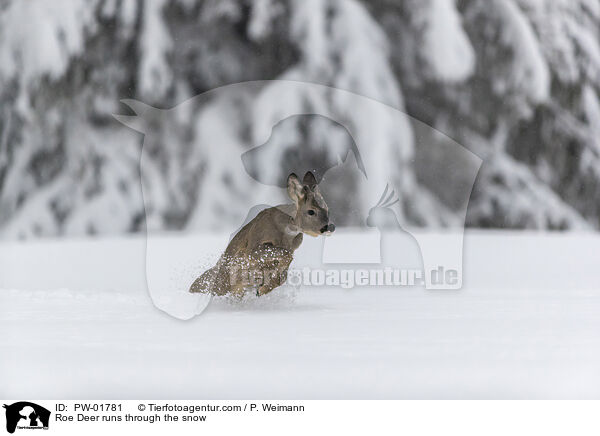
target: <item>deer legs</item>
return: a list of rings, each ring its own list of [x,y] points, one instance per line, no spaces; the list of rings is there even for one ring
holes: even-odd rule
[[[293,251],[284,248],[274,247],[271,243],[261,245],[247,254],[230,258],[222,257],[217,265],[207,271],[192,284],[189,292],[209,293],[213,295],[225,295],[230,294],[241,298],[248,291],[255,292],[257,296],[265,295],[285,283],[289,266],[293,258]]]
[[[287,249],[276,247],[269,243],[260,246],[252,251],[249,255],[247,278],[249,286],[244,287],[246,291],[249,288],[256,291],[257,296],[265,295],[281,285],[286,281],[288,269],[293,257],[293,252]]]

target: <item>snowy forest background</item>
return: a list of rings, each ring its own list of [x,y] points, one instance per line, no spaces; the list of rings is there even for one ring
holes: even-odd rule
[[[192,227],[192,217],[209,204],[201,193],[208,160],[198,147],[189,147],[210,128],[208,120],[220,113],[243,114],[232,120],[231,130],[238,133],[242,152],[247,129],[253,129],[252,100],[241,110],[228,102],[215,101],[212,107],[193,108],[186,123],[150,145],[156,167],[152,211],[148,222],[140,187],[140,158],[142,136],[117,122],[111,115],[128,111],[119,101],[127,97],[166,109],[215,87],[248,80],[291,79],[330,85],[373,98],[397,108],[453,138],[484,159],[467,212],[468,227],[565,230],[600,227],[600,0],[173,0],[0,0],[0,238],[9,239],[64,235],[115,234],[140,231],[147,225],[159,229],[183,229]],[[431,217],[430,204],[445,201],[428,190],[427,179],[404,165],[400,196],[405,205],[404,223],[428,227],[449,221],[443,216]],[[409,160],[420,151],[411,137],[411,126],[382,126],[382,130],[395,132],[377,139],[391,159]],[[315,138],[331,136],[331,126],[297,124],[288,137]],[[311,104],[342,105],[337,101],[307,102]],[[400,158],[389,150],[400,145]],[[210,183],[227,184],[224,177]]]

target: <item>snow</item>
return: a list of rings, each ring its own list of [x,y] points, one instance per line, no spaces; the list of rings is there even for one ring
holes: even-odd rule
[[[481,201],[470,205],[470,219],[476,220],[484,216],[496,216],[500,227],[506,227],[528,229],[543,227],[560,230],[580,230],[593,228],[571,207],[563,203],[556,193],[540,182],[526,166],[503,155],[497,155],[487,159],[479,176],[482,185],[487,185],[488,196],[485,201]],[[495,213],[498,209],[503,209],[508,206],[510,210],[502,214]]]
[[[520,6],[531,20],[539,36],[539,42],[547,60],[557,78],[567,84],[578,81],[586,76],[597,84],[600,82],[600,48],[597,21],[600,16],[600,3],[594,0],[517,0]]]
[[[54,80],[62,76],[68,67],[71,57],[81,53],[84,48],[84,30],[93,24],[94,8],[85,1],[59,0],[49,3],[42,0],[33,0],[29,2],[11,2],[7,8],[0,16],[0,75],[0,80],[18,73],[22,81],[22,88],[32,83],[36,84],[42,76],[46,75]],[[28,97],[24,89],[22,89],[18,106],[22,113],[26,113],[29,105]]]
[[[592,143],[600,153],[600,100],[594,89],[589,86],[585,86],[582,91],[582,106],[583,112],[588,120],[591,133],[590,138]]]
[[[0,248],[0,365],[0,391],[3,397],[56,398],[359,398],[597,398],[600,391],[600,317],[600,273],[596,264],[600,236],[596,234],[468,233],[465,238],[465,287],[458,291],[427,291],[417,288],[360,288],[350,289],[302,287],[296,290],[277,290],[266,298],[250,298],[241,302],[214,299],[205,312],[187,323],[167,315],[153,306],[146,289],[145,238],[54,240],[3,244]],[[190,235],[165,235],[161,241],[165,249]],[[302,263],[311,246],[301,246],[297,261]],[[213,261],[199,252],[197,263]]]
[[[153,101],[160,101],[164,96],[173,81],[173,76],[167,58],[167,56],[173,45],[169,32],[162,18],[162,12],[165,4],[164,0],[158,0],[146,4],[144,10],[144,17],[139,46],[141,62],[139,67],[138,80],[142,96]]]
[[[498,13],[502,14],[506,26],[503,30],[502,38],[515,52],[516,62],[511,72],[512,76],[510,82],[521,86],[533,102],[538,103],[546,101],[550,93],[550,74],[549,69],[531,25],[512,0],[496,2]],[[503,91],[501,88],[497,90],[500,95]]]
[[[323,68],[323,64],[327,64],[327,45],[325,31],[325,6],[323,0],[309,0],[301,2],[296,2],[292,3],[293,11],[293,18],[290,25],[290,35],[294,38],[300,41],[299,48],[302,51],[303,67],[314,70]]]
[[[429,17],[424,37],[423,54],[426,58],[434,75],[438,80],[452,82],[465,80],[472,74],[475,68],[475,52],[462,26],[460,17],[456,9],[455,0],[432,0],[428,8]]]
[[[256,0],[253,5],[251,12],[251,17],[248,26],[248,34],[251,39],[258,41],[267,36],[272,32],[272,21],[277,18],[278,15],[282,15],[283,9],[283,5],[279,4],[272,0]]]

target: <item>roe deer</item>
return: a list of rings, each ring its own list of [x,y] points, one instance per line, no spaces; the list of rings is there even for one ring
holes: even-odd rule
[[[214,295],[232,295],[240,297],[247,291],[252,290],[259,296],[267,294],[285,282],[294,251],[300,246],[304,233],[315,237],[321,234],[329,234],[335,230],[335,225],[329,222],[328,208],[320,192],[314,175],[309,170],[301,182],[293,172],[287,178],[287,191],[294,204],[280,205],[263,210],[234,236],[216,265],[201,275],[190,287],[190,292],[210,293]]]

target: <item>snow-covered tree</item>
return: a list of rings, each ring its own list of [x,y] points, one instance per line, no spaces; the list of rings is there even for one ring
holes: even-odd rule
[[[600,225],[600,3],[596,0],[184,0],[165,1],[115,0],[0,1],[0,234],[5,238],[139,231],[145,225],[159,229],[192,228],[206,207],[224,207],[207,199],[208,180],[226,190],[229,182],[222,176],[228,159],[209,159],[195,143],[210,138],[227,142],[240,153],[257,142],[266,121],[278,118],[278,105],[260,106],[261,116],[256,116],[257,105],[278,91],[277,81],[259,90],[253,98],[222,99],[200,107],[192,105],[172,118],[156,120],[144,145],[149,163],[140,174],[141,136],[119,124],[111,115],[128,111],[119,101],[129,97],[165,109],[218,86],[250,80],[281,79],[308,81],[351,91],[392,106],[448,135],[485,159],[466,218],[469,226],[567,229]],[[412,164],[424,155],[411,122],[398,125],[383,112],[364,119],[346,110],[347,100],[300,93],[285,96],[286,103],[347,114],[347,122],[359,132],[377,131],[372,151],[385,166],[382,170],[400,186],[405,222],[426,226],[452,223],[452,209],[446,207],[444,193],[432,189],[432,171]],[[297,145],[299,134],[316,141],[349,141],[337,126],[319,122],[306,125],[290,123],[279,140],[281,154]],[[236,224],[246,211],[223,211],[223,222]],[[228,130],[215,128],[215,122],[235,113]],[[149,190],[146,206],[141,197],[140,178]]]

